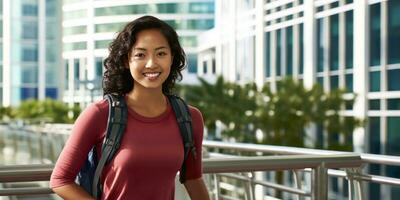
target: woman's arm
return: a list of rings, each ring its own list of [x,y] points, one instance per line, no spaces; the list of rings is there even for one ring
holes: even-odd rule
[[[78,200],[76,199],[83,200],[95,200],[92,196],[87,193],[83,188],[74,183],[72,183],[66,185],[54,188],[53,189],[54,192],[65,200]]]
[[[192,200],[210,200],[210,199],[207,188],[202,178],[197,178],[199,179],[187,180],[184,184],[186,189],[191,199]]]

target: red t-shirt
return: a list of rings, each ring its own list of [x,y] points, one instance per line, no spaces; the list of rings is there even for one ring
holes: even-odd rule
[[[167,109],[164,113],[157,117],[151,118],[141,116],[132,109],[128,109],[128,121],[124,135],[119,150],[110,164],[105,166],[102,174],[103,190],[102,199],[109,199],[173,200],[175,187],[175,177],[181,166],[184,156],[183,145],[179,129],[175,115],[169,103]],[[107,124],[108,112],[108,104],[105,99],[89,106],[78,118],[75,123],[71,134],[62,152],[59,157],[51,176],[50,187],[54,188],[69,184],[74,182],[77,174],[82,166],[87,157],[87,154],[95,143],[100,150]],[[194,107],[190,107],[197,156],[195,160],[190,153],[186,165],[187,169],[186,180],[201,178],[202,174],[202,167],[201,150],[203,135],[203,120],[200,111]]]

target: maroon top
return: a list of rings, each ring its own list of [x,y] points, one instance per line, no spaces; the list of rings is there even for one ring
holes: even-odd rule
[[[180,168],[183,161],[183,145],[179,129],[175,115],[169,102],[168,103],[167,110],[159,116],[152,118],[141,116],[132,109],[128,109],[128,123],[126,127],[126,131],[122,139],[120,148],[111,163],[105,166],[103,172],[101,182],[104,183],[102,199],[139,199],[174,200],[175,181],[175,177]],[[89,106],[78,118],[75,123],[70,136],[56,164],[50,180],[50,187],[54,188],[73,183],[77,174],[82,166],[87,157],[87,153],[95,143],[100,150],[107,124],[108,112],[108,104],[105,99]],[[200,111],[194,107],[190,107],[190,111],[192,118],[195,145],[197,155],[201,155],[201,150],[203,135],[203,120]],[[202,175],[202,163],[201,156],[197,156],[195,160],[190,153],[187,162],[187,172],[186,176],[187,180],[200,178]]]

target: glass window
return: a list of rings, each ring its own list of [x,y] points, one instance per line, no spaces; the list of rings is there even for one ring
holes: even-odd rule
[[[203,66],[203,74],[207,74],[207,61],[203,61],[202,68]]]
[[[3,56],[3,46],[1,42],[0,44],[0,66],[2,64]]]
[[[56,88],[46,88],[45,90],[45,94],[47,98],[57,99],[58,95],[58,89]]]
[[[51,20],[47,19],[46,24],[46,39],[50,40],[55,39],[56,39],[59,34],[61,29],[59,27],[58,29],[59,22],[55,20]]]
[[[388,117],[387,120],[388,133],[387,140],[387,154],[392,155],[399,156],[400,154],[400,142],[399,144],[400,138],[400,117]],[[387,174],[389,177],[400,178],[400,168],[397,166],[387,166]],[[394,197],[400,194],[400,188],[391,187],[391,196]]]
[[[369,100],[369,109],[372,110],[380,110],[380,99],[376,99],[372,100]]]
[[[337,75],[333,75],[335,76],[331,76],[330,79],[330,86],[331,90],[338,89],[339,85],[339,76]]]
[[[339,15],[337,14],[330,17],[330,60],[329,65],[330,70],[338,70],[339,66]]]
[[[293,29],[292,27],[288,27],[286,30],[286,75],[292,75],[293,73]]]
[[[38,6],[34,4],[23,4],[22,7],[22,12],[23,16],[38,16]]]
[[[69,20],[76,19],[86,18],[87,16],[87,10],[85,9],[81,9],[83,10],[76,10],[64,12],[64,16],[63,16],[65,20]]]
[[[3,22],[0,18],[0,37],[3,37]]]
[[[74,59],[74,78],[75,80],[79,80],[80,78],[80,72],[79,63],[79,59]]]
[[[400,1],[396,0],[390,0],[392,1],[388,1],[388,63],[391,64],[400,63],[400,10]]]
[[[188,57],[188,72],[191,73],[197,73],[197,55],[193,54],[189,54]]]
[[[63,35],[66,36],[80,34],[86,34],[87,30],[87,26],[75,26],[73,27],[65,27],[63,30]]]
[[[130,5],[118,6],[110,7],[96,8],[95,11],[95,16],[101,16],[120,15],[139,14],[149,13],[153,12],[153,14],[155,9],[156,9],[153,5],[153,11],[152,11],[150,6],[145,4],[140,4],[142,5]]]
[[[31,88],[25,87],[23,87],[20,89],[21,93],[21,100],[33,99],[37,99],[38,97],[38,89],[35,87]]]
[[[34,67],[29,66],[31,67],[23,67],[21,68],[22,72],[22,84],[37,84],[38,82],[38,70],[37,66],[32,66]]]
[[[392,70],[388,70],[387,72],[388,80],[388,90],[391,91],[400,90],[399,78],[400,76],[400,69],[396,69]]]
[[[381,150],[380,131],[380,117],[369,117],[368,120],[368,127],[369,137],[367,137],[369,140],[369,153],[376,154],[381,154]],[[380,184],[375,184],[377,183],[371,184],[370,182],[369,186],[370,192],[370,196],[378,197],[372,199],[380,199],[380,194],[379,196],[380,188]],[[380,165],[372,164],[371,163],[369,170],[370,174],[380,175],[381,169],[380,170]]]
[[[388,110],[400,110],[400,99],[389,99],[387,100],[388,104]]]
[[[35,22],[22,22],[22,38],[25,39],[37,39],[38,37],[38,24]]]
[[[95,74],[97,78],[101,78],[103,75],[103,59],[100,57],[96,57],[95,60],[95,66],[96,66],[95,70]]]
[[[264,33],[265,37],[265,75],[266,77],[270,77],[271,73],[270,75],[270,66],[271,68],[270,63],[270,32],[266,32]]]
[[[63,46],[63,50],[66,51],[81,50],[85,50],[86,48],[87,43],[85,42],[76,42],[72,43],[65,43]]]
[[[46,61],[49,62],[56,62],[57,60],[57,58],[58,54],[57,56],[58,51],[57,46],[55,43],[48,42],[47,44],[46,42]]]
[[[214,58],[212,60],[212,74],[216,74],[216,62]]]
[[[189,13],[207,13],[214,14],[214,2],[197,2],[193,3],[189,3]]]
[[[65,68],[64,75],[64,84],[65,82],[64,86],[64,89],[67,90],[68,90],[69,76],[69,71],[68,60],[64,60],[64,70]]]
[[[303,27],[304,29],[303,24],[301,24],[299,25],[300,29],[299,27],[300,32],[299,39],[300,44],[299,47],[299,74],[303,74],[304,72],[304,40],[303,31],[304,33]]]
[[[280,28],[276,33],[277,34],[276,47],[277,45],[276,52],[276,75],[279,76],[281,75],[281,68],[282,66],[281,61],[281,57],[282,41],[282,32]]]
[[[179,37],[179,41],[181,45],[181,46],[186,47],[196,47],[197,45],[197,37],[195,36],[181,36]]]
[[[375,72],[370,72],[369,74],[370,78],[369,85],[369,91],[372,92],[380,91],[380,72],[378,71],[373,71]]]
[[[378,154],[380,154],[381,153],[380,148],[381,145],[380,140],[380,118],[378,117],[369,117],[369,149],[369,153]]]
[[[348,91],[349,92],[353,92],[353,74],[346,74],[345,76],[346,88]]]
[[[38,52],[37,48],[29,48],[27,47],[22,49],[22,61],[29,62],[37,62],[38,60]]]
[[[380,31],[381,27],[380,22],[381,18],[380,9],[380,3],[378,3],[370,6],[370,20],[369,18],[370,24],[369,23],[370,29],[370,60],[369,62],[370,66],[375,66],[380,65],[380,54],[381,50],[380,46],[381,42]]]
[[[321,18],[317,20],[317,72],[323,72],[324,70],[324,52],[323,31],[323,25],[324,27],[323,19]]]
[[[200,19],[198,20],[187,20],[188,27],[186,28],[182,27],[181,29],[191,29],[202,30],[206,30],[210,29],[214,27],[214,20],[212,19]]]
[[[317,77],[317,82],[322,88],[324,85],[324,78],[322,77]]]
[[[47,65],[46,68],[46,86],[57,86],[58,81],[59,79],[57,73],[57,69],[58,69],[55,65],[55,64],[51,65]]]
[[[46,0],[46,16],[56,16],[57,14],[58,7],[57,7],[58,5],[57,4],[58,0]]]
[[[112,41],[110,40],[97,40],[99,41],[95,41],[95,48],[98,49],[107,49]]]
[[[352,10],[345,13],[345,22],[346,20],[345,27],[346,31],[345,46],[345,68],[348,69],[353,68],[353,12]]]
[[[110,23],[106,24],[96,24],[95,27],[95,31],[96,33],[109,32],[117,32],[123,28],[123,26],[127,23]]]

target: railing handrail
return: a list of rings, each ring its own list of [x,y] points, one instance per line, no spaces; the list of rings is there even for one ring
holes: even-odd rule
[[[321,170],[326,171],[326,168],[359,168],[362,164],[360,156],[354,153],[352,154],[325,155],[292,155],[270,156],[244,157],[235,158],[231,157],[227,158],[209,158],[203,160],[203,173],[220,173],[243,172],[265,171],[276,170],[286,170],[310,168],[317,171]],[[0,166],[0,183],[13,182],[40,181],[49,180],[53,169],[54,165],[45,164],[47,165],[18,165]],[[316,188],[322,188],[313,191],[302,193],[297,189],[293,189],[283,186],[276,185],[275,188],[279,188],[283,190],[292,192],[303,195],[310,196],[314,199],[319,199],[327,195],[326,191],[327,183],[321,181],[326,180],[327,173],[317,174],[319,173],[313,173],[315,174],[312,179],[312,182]],[[5,196],[23,194],[35,194],[42,193],[46,194],[53,192],[48,188],[43,187],[39,188],[18,188],[0,189],[0,196]],[[262,181],[257,182],[253,181],[253,183],[264,185]]]
[[[344,154],[353,153],[355,152],[350,152],[329,150],[325,150],[305,148],[284,146],[270,145],[261,144],[239,143],[231,143],[216,141],[212,141],[206,140],[202,142],[204,147],[213,148],[230,149],[242,151],[253,152],[261,152],[274,154],[285,155],[329,155]],[[361,159],[364,163],[368,163],[389,165],[400,166],[400,156],[383,155],[375,154],[363,153],[359,153]]]

